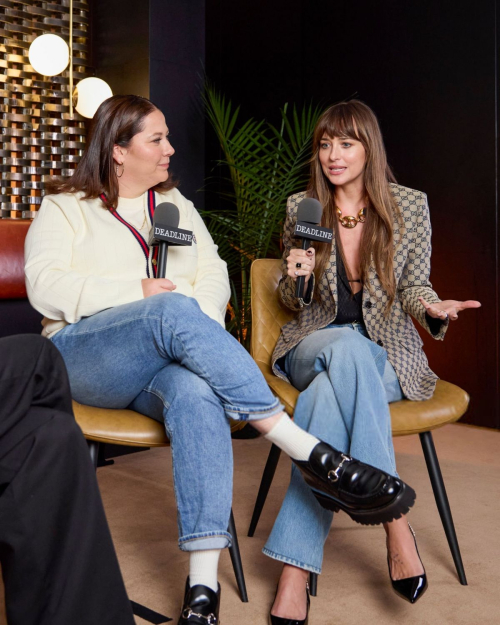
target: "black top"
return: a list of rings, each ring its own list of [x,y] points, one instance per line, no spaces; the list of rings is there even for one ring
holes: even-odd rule
[[[337,314],[333,324],[339,325],[357,322],[364,325],[362,310],[362,297],[363,289],[354,295],[352,293],[345,267],[340,253],[337,247]],[[437,335],[440,331],[443,320],[437,318],[433,318],[426,312],[425,317],[432,335]]]
[[[337,313],[334,324],[345,324],[357,322],[363,324],[362,305],[362,299],[363,291],[362,289],[357,293],[353,295],[341,254],[337,247]]]

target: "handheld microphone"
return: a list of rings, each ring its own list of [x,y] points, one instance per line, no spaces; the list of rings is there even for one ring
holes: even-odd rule
[[[166,268],[168,249],[169,245],[177,245],[192,246],[193,232],[178,228],[180,216],[177,206],[169,202],[164,202],[155,207],[153,225],[148,242],[149,246],[159,246],[159,251],[157,261],[157,278],[166,278]]]
[[[312,241],[331,242],[333,237],[333,230],[319,226],[322,216],[323,208],[319,201],[313,198],[305,198],[299,204],[297,210],[297,220],[294,233],[294,237],[302,239],[301,249],[306,250],[311,246]],[[296,298],[302,298],[304,293],[305,276],[298,276],[296,282]]]

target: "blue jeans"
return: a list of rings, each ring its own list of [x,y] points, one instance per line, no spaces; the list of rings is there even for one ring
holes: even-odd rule
[[[294,419],[299,426],[338,449],[393,475],[397,475],[391,433],[391,423],[388,403],[402,399],[403,395],[393,367],[387,360],[385,350],[367,338],[365,327],[358,324],[332,325],[315,332],[304,339],[286,355],[285,369],[294,386],[301,391],[295,408]],[[274,559],[317,573],[321,572],[324,544],[330,529],[333,513],[321,507],[304,481],[298,469],[294,465],[290,484],[281,508],[263,552]]]
[[[228,417],[238,420],[264,419],[280,412],[283,408],[272,394],[254,361],[242,346],[216,322],[203,313],[194,299],[176,293],[165,293],[106,310],[64,328],[53,337],[53,342],[62,354],[68,369],[73,399],[84,404],[106,408],[130,408],[164,423],[171,445],[175,494],[178,508],[179,546],[184,551],[225,548],[231,544],[231,537],[227,531],[232,499],[232,449]]]

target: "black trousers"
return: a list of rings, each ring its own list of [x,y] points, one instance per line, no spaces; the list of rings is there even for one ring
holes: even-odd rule
[[[106,520],[87,444],[73,416],[68,378],[62,358],[51,342],[36,335],[21,335],[0,339],[0,560],[5,588],[8,625],[132,625],[134,621]]]

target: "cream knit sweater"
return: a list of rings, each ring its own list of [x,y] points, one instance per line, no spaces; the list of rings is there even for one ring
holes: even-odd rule
[[[143,299],[141,280],[147,278],[146,263],[152,278],[151,254],[147,262],[141,247],[131,232],[104,208],[100,199],[81,201],[82,193],[45,196],[37,216],[28,231],[25,246],[25,267],[27,291],[31,305],[45,316],[42,335],[50,337],[65,326],[109,308]],[[169,247],[166,276],[178,287],[174,292],[195,298],[204,312],[223,326],[226,308],[230,293],[226,263],[217,255],[217,248],[196,209],[177,189],[160,194],[156,193],[156,205],[166,201],[171,202],[178,207],[180,215],[179,227],[194,232],[196,242],[189,247]],[[146,208],[147,194],[133,200],[120,199],[117,210],[124,220],[136,218],[138,202]],[[148,214],[146,223],[151,227]]]

